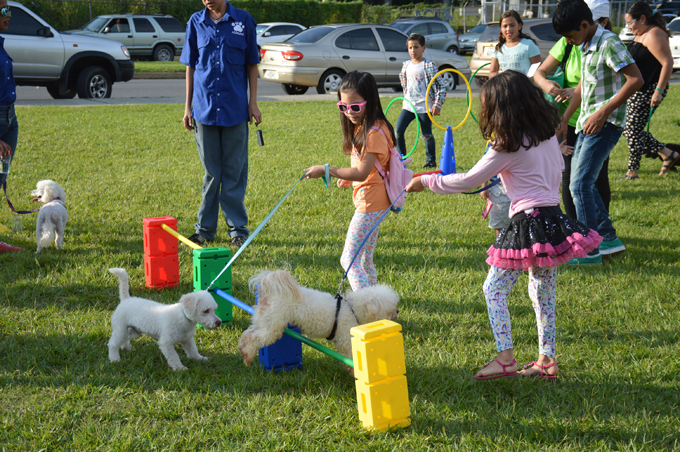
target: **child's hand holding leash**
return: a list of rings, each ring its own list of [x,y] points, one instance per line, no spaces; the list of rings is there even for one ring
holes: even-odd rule
[[[303,175],[303,179],[316,179],[325,175],[325,170],[324,165],[316,165],[309,168],[305,169],[304,168],[305,174]]]
[[[441,111],[441,108],[439,107],[433,106],[431,110],[431,114],[434,116],[439,116]]]
[[[407,193],[416,192],[420,192],[424,190],[424,186],[422,183],[421,178],[422,177],[418,176],[412,179],[406,187],[405,189]]]

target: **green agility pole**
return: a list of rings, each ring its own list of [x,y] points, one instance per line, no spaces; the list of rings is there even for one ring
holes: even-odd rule
[[[284,333],[317,350],[343,363],[344,364],[353,368],[354,366],[353,360],[339,353],[313,341],[298,333],[287,328],[285,328]],[[220,289],[213,289],[215,294],[216,294],[238,307],[251,314],[254,314],[254,308],[244,303]]]

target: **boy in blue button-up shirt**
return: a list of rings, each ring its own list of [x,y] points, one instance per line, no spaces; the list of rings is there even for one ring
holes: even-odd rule
[[[259,125],[262,119],[257,103],[257,66],[259,59],[255,33],[256,23],[248,12],[235,8],[224,0],[202,0],[207,9],[193,14],[187,24],[185,43],[180,60],[186,67],[186,101],[183,122],[185,128],[194,131],[200,158],[205,170],[203,182],[202,199],[194,235],[188,238],[198,244],[213,240],[216,234],[220,205],[225,216],[233,246],[242,246],[249,233],[246,225],[248,220],[244,202],[248,170],[248,123]]]

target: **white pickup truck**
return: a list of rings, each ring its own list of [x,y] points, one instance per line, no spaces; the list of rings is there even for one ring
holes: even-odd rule
[[[134,64],[126,47],[120,43],[104,39],[59,32],[22,4],[10,0],[11,17],[8,29],[0,33],[5,39],[4,47],[13,60],[14,76],[17,85],[34,86],[45,86],[52,97],[56,99],[71,99],[77,94],[81,98],[110,98],[113,82],[130,81],[134,75]]]

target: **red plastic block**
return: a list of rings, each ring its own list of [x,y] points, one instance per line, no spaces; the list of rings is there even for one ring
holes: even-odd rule
[[[145,282],[146,287],[160,289],[177,286],[179,283],[179,263],[177,254],[161,256],[150,256],[145,254],[144,258],[145,270]]]
[[[164,224],[177,232],[177,219],[167,216],[165,217],[147,218],[143,219],[144,255],[155,256],[177,254],[178,250],[178,239],[171,235],[160,226]]]

